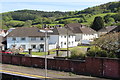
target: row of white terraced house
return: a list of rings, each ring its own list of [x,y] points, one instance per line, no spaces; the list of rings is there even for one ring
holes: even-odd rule
[[[47,50],[53,49],[56,48],[67,48],[67,46],[69,47],[73,47],[77,46],[80,41],[85,40],[91,40],[98,37],[96,32],[90,29],[87,29],[91,31],[88,32],[86,31],[85,28],[85,27],[78,26],[81,27],[77,29],[83,29],[81,33],[81,31],[77,33],[73,31],[71,30],[73,29],[69,29],[65,27],[56,27],[50,30],[54,31],[52,33],[48,33],[47,39],[47,43],[45,44],[45,37],[45,33],[43,33],[39,31],[40,29],[36,27],[20,27],[13,30],[7,35],[7,48],[12,48],[14,44],[15,46],[16,44],[16,48],[21,48],[21,47],[25,50],[23,51],[28,51],[28,49],[32,49],[32,51],[45,51],[45,45],[46,45],[47,46]],[[69,25],[68,25],[68,26],[72,27]],[[84,32],[85,30],[86,32]],[[87,35],[87,39],[86,37]]]

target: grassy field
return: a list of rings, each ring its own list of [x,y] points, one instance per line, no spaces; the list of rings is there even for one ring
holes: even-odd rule
[[[45,54],[45,52],[32,52],[32,55],[44,56]],[[22,52],[24,53],[19,53],[22,54],[30,54],[27,52]],[[50,52],[50,54],[55,54],[55,52]],[[48,54],[48,53],[47,52],[47,54]]]
[[[96,16],[100,16],[103,17],[108,14],[109,14],[113,15],[117,13],[103,13],[105,14],[100,14],[94,15],[88,18],[86,18],[86,21],[88,21],[80,24],[86,25],[90,25],[93,21]],[[80,20],[80,18],[69,18],[67,19],[63,19],[66,20]]]
[[[45,54],[45,52],[32,52],[32,55],[44,56]],[[68,48],[70,50],[74,48],[88,48],[90,46],[78,46],[76,47]],[[55,54],[56,52],[54,51],[59,49],[52,49],[48,51],[50,51],[50,54]],[[67,48],[60,48],[59,50],[67,50]],[[22,52],[24,53],[19,53],[22,54],[30,54],[27,52]],[[47,52],[47,54],[48,54],[48,53]]]
[[[87,48],[91,46],[75,46],[77,47],[72,47],[68,48],[70,50],[74,48]],[[60,48],[59,50],[67,50],[67,48]],[[49,51],[54,51],[59,49],[52,49]]]
[[[68,19],[64,19],[67,20],[79,20],[81,18],[70,18]]]
[[[46,24],[52,26],[59,25],[64,26],[64,24]]]

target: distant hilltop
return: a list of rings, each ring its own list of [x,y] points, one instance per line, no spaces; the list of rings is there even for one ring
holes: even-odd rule
[[[44,25],[54,26],[55,25],[59,25],[63,26],[64,24],[73,23],[80,23],[84,25],[90,26],[91,25],[93,21],[96,16],[101,16],[104,20],[104,16],[109,15],[110,18],[113,18],[109,20],[112,20],[111,23],[109,23],[105,22],[105,25],[114,25],[118,24],[118,23],[120,20],[119,18],[120,14],[117,13],[120,11],[120,1],[116,2],[111,2],[104,4],[102,4],[98,6],[90,7],[80,11],[74,11],[62,12],[58,11],[48,12],[44,11],[30,10],[19,10],[11,12],[1,13],[0,15],[2,15],[2,20],[1,19],[0,21],[2,21],[2,25],[3,26],[0,26],[1,27],[4,29],[8,29],[12,27],[23,27],[27,26],[28,27],[32,26],[41,27]]]

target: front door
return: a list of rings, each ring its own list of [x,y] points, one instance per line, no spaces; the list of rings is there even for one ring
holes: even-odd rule
[[[40,44],[40,52],[44,52],[44,44]]]

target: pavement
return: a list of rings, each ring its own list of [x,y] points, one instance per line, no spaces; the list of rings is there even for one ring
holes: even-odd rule
[[[2,68],[0,71],[1,72],[5,72],[19,75],[30,76],[39,78],[43,78],[41,79],[44,80],[45,76],[45,69],[36,68],[30,67],[19,66],[7,64],[0,64],[0,65]],[[47,80],[51,79],[54,80],[109,80],[111,79],[107,79],[95,77],[82,75],[77,75],[70,72],[57,71],[53,70],[47,70],[47,77],[48,79]]]

